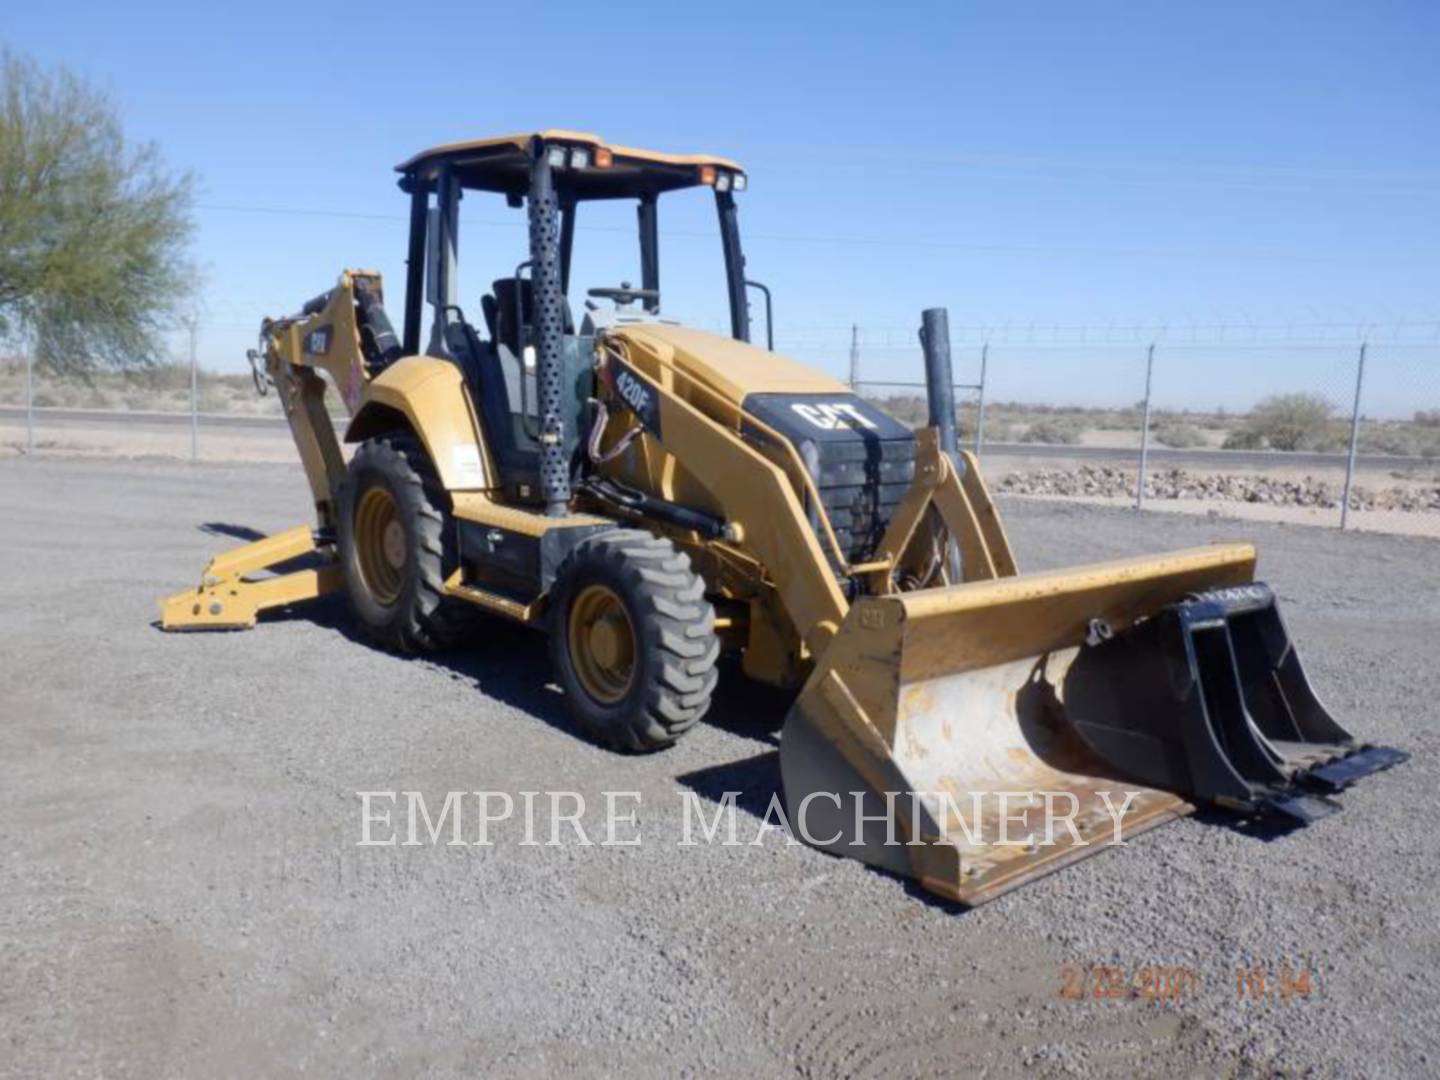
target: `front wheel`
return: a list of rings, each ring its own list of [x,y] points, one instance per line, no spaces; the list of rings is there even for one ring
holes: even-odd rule
[[[716,663],[720,651],[712,606],[705,597],[703,580],[692,570],[688,557],[667,540],[640,530],[615,530],[597,535],[580,544],[561,567],[551,598],[550,646],[557,676],[577,721],[600,740],[625,750],[646,751],[669,746],[706,714],[717,679]]]

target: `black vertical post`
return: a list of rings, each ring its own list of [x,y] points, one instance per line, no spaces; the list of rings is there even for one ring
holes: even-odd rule
[[[531,185],[528,209],[539,373],[541,488],[548,516],[562,516],[568,512],[570,493],[568,464],[566,460],[564,422],[561,410],[561,356],[563,329],[563,300],[557,230],[558,209],[546,144],[538,138],[532,141]]]
[[[645,194],[640,197],[637,209],[641,264],[641,284],[643,289],[659,291],[658,230],[657,197],[653,194]],[[658,302],[647,298],[643,303],[647,312],[656,313],[659,309]]]
[[[406,355],[417,355],[421,349],[419,344],[422,308],[424,298],[423,283],[425,263],[428,195],[426,182],[417,175],[410,174],[411,199],[403,337],[403,348]]]
[[[566,199],[561,209],[560,240],[560,270],[562,295],[568,295],[570,284],[573,244],[576,219],[576,200],[573,196]]]
[[[716,191],[716,196],[730,305],[733,339],[750,342],[750,323],[745,281],[745,263],[740,241],[737,208],[731,191]]]
[[[433,306],[430,338],[427,349],[430,355],[438,357],[453,357],[447,336],[450,317],[450,307],[456,303],[457,284],[455,274],[458,252],[458,207],[461,191],[450,162],[441,162],[436,183],[436,213],[434,217],[434,236],[429,238],[433,264],[427,267],[427,273],[433,270],[434,278],[431,288]]]
[[[920,336],[925,362],[929,425],[938,429],[940,446],[958,467],[958,444],[955,420],[954,389],[947,310],[943,307],[923,310]]]

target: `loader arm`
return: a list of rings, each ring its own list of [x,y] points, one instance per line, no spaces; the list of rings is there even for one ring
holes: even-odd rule
[[[641,373],[613,351],[605,362],[617,366],[615,377],[627,376],[641,383],[655,407],[636,409],[636,415],[646,426],[645,435],[684,465],[724,508],[734,544],[753,554],[767,570],[798,633],[813,655],[822,652],[845,618],[848,606],[786,472],[739,438],[735,431],[701,412],[660,381]]]
[[[638,409],[621,393],[617,395],[645,427],[645,435],[687,470],[711,494],[730,525],[738,527],[733,542],[762,563],[809,654],[819,657],[837,632],[850,607],[832,564],[867,580],[873,593],[894,591],[893,576],[930,507],[935,507],[946,529],[965,554],[965,580],[982,580],[1016,572],[1013,556],[990,499],[978,477],[973,457],[965,457],[969,484],[940,450],[933,428],[918,432],[915,480],[890,525],[875,559],[854,567],[840,554],[818,490],[789,442],[754,417],[736,412],[725,423],[681,396],[720,398],[702,382],[675,365],[657,361],[664,378],[655,378],[629,362],[620,343],[607,343],[604,360],[608,384],[640,384],[648,398]],[[796,460],[788,470],[758,451],[740,435],[742,426],[761,431]],[[801,493],[808,495],[821,527],[813,527],[801,502]],[[723,400],[715,400],[714,414],[725,415]]]

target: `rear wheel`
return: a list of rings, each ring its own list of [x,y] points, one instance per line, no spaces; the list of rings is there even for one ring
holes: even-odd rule
[[[352,459],[340,500],[338,543],[352,611],[365,634],[384,646],[403,652],[431,652],[457,643],[477,620],[473,607],[444,594],[444,580],[458,566],[458,553],[445,492],[422,446],[410,435],[393,433],[363,442]]]
[[[614,530],[585,540],[563,564],[551,596],[551,650],[557,676],[576,718],[598,739],[620,748],[641,751],[669,746],[703,717],[717,681],[716,662],[720,651],[712,607],[704,595],[704,581],[692,570],[688,557],[666,540],[639,530]]]

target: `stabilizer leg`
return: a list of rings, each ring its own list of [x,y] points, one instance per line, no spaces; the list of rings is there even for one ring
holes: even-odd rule
[[[197,588],[160,600],[161,628],[170,631],[238,629],[254,628],[259,612],[298,603],[340,590],[344,587],[343,575],[329,545],[318,543],[310,526],[300,526],[245,545],[214,558],[207,567]],[[317,551],[327,560],[316,566],[259,578],[249,576]]]

